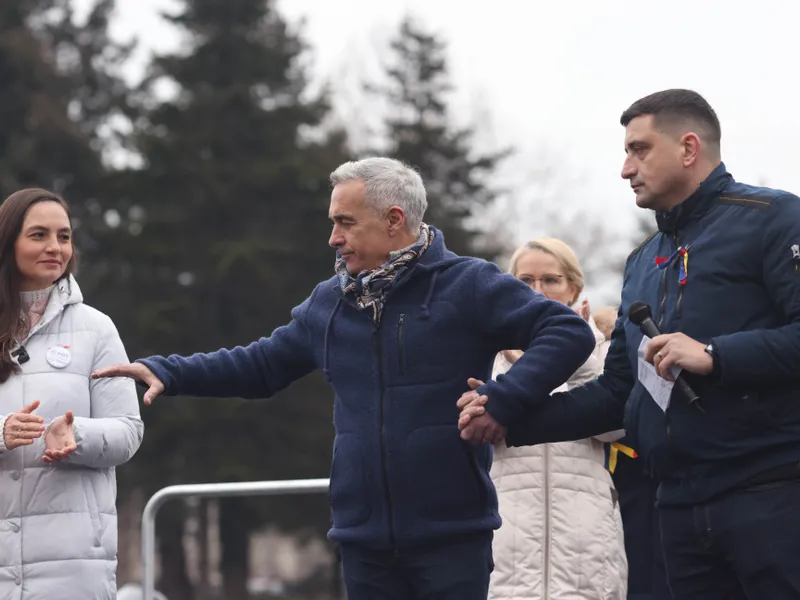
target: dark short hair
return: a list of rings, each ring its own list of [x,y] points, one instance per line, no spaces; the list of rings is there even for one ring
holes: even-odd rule
[[[689,122],[704,129],[706,141],[719,146],[721,139],[721,128],[719,120],[715,112],[708,102],[699,93],[686,89],[670,89],[657,92],[639,99],[623,112],[620,118],[621,125],[626,126],[634,119],[641,116],[652,115],[656,124],[663,125],[675,123],[680,121]]]

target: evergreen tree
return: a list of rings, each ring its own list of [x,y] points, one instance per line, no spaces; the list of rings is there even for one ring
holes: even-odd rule
[[[91,140],[93,149],[104,152],[110,160],[110,154],[128,145],[128,139],[119,129],[125,118],[134,117],[129,100],[131,92],[121,72],[135,47],[135,42],[120,43],[110,37],[109,27],[116,5],[116,0],[96,0],[81,23],[76,18],[71,0],[48,0],[52,7],[33,22],[39,36],[51,48],[60,72],[69,81],[70,95],[69,111],[71,119],[76,123],[82,133]]]
[[[388,85],[376,88],[388,103],[388,116],[385,121],[387,142],[386,153],[417,168],[426,184],[429,206],[426,221],[443,231],[448,247],[456,253],[468,255],[494,254],[492,243],[487,244],[478,225],[481,214],[489,209],[498,194],[488,181],[508,152],[485,153],[474,148],[474,129],[454,127],[447,98],[452,89],[446,61],[446,44],[408,17],[401,24],[398,35],[391,43],[393,61],[387,68]]]
[[[329,172],[346,159],[342,135],[319,132],[328,108],[325,98],[308,98],[299,59],[305,49],[301,39],[290,31],[271,3],[263,0],[184,0],[181,12],[168,18],[188,35],[189,45],[182,53],[155,58],[144,91],[165,77],[178,86],[175,98],[146,109],[136,134],[136,146],[144,161],[143,169],[122,174],[118,180],[121,207],[116,252],[124,267],[109,275],[123,288],[141,290],[147,299],[126,299],[124,310],[131,315],[124,335],[137,356],[158,353],[208,351],[250,342],[289,321],[291,307],[301,302],[319,281],[332,275],[334,253],[326,244],[328,237]],[[290,387],[275,403],[160,398],[156,407],[143,409],[148,434],[128,476],[151,492],[165,484],[180,482],[283,479],[325,476],[328,471],[332,439],[330,390],[316,375]],[[328,524],[326,502],[321,496],[288,499],[226,500],[221,504],[222,566],[226,598],[245,598],[250,529],[266,521],[290,528],[312,525],[324,532]],[[164,569],[159,588],[169,597],[187,596],[178,515],[166,513],[159,524]]]
[[[108,173],[102,161],[103,139],[110,139],[107,126],[114,114],[123,114],[127,89],[119,73],[130,47],[117,45],[108,36],[108,21],[114,7],[114,0],[101,0],[92,6],[85,21],[77,23],[69,0],[23,0],[0,4],[0,195],[4,196],[23,187],[44,187],[63,194],[72,206],[78,243],[85,257],[79,277],[86,297],[93,299],[91,292],[99,285],[99,273],[107,269],[99,264],[109,241],[103,215],[116,205],[108,193]]]
[[[51,44],[37,24],[56,11],[62,2],[28,1],[0,3],[0,191],[3,197],[22,187],[41,186],[63,193],[76,204],[96,193],[103,172],[100,158],[91,145],[91,135],[70,117],[69,110],[74,98],[74,82],[69,75],[59,69],[57,48]]]

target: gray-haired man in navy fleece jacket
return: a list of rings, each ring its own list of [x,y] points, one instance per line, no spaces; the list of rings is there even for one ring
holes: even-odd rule
[[[374,158],[341,165],[331,176],[333,188],[329,213],[334,225],[329,244],[338,250],[334,277],[321,283],[293,313],[291,322],[249,346],[190,356],[153,357],[97,372],[96,377],[129,375],[150,386],[144,401],[149,404],[158,394],[255,398],[268,398],[315,369],[322,369],[334,392],[335,444],[330,487],[333,521],[330,538],[341,543],[345,584],[350,600],[398,599],[485,600],[492,566],[491,533],[500,526],[496,495],[489,476],[492,446],[473,446],[459,439],[456,400],[468,388],[467,379],[478,374],[488,379],[494,357],[501,349],[520,348],[527,351],[505,377],[484,387],[492,399],[491,412],[474,423],[488,442],[502,439],[510,422],[522,413],[525,403],[542,401],[586,360],[595,345],[591,329],[576,312],[535,292],[493,264],[477,259],[458,256],[446,249],[442,233],[422,221],[427,205],[424,183],[415,171],[389,158]]]

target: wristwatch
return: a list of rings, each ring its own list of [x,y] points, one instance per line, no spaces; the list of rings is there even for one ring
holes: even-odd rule
[[[719,371],[719,358],[715,348],[714,349],[713,343],[708,343],[705,348],[705,352],[712,358],[712,370],[711,374],[717,374]]]

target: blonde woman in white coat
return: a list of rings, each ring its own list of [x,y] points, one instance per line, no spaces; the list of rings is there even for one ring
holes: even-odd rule
[[[129,460],[141,444],[143,429],[134,382],[124,379],[90,380],[90,374],[97,368],[128,361],[114,324],[107,316],[85,305],[72,273],[76,261],[68,209],[61,197],[42,189],[25,189],[11,195],[0,207],[0,599],[19,600],[111,600],[116,598],[117,533],[115,467]]]
[[[496,600],[625,600],[627,588],[627,566],[620,514],[611,478],[605,467],[604,443],[620,438],[624,432],[618,431],[596,439],[509,448],[502,444],[496,447],[491,475],[497,489],[503,526],[496,532],[493,548],[495,567],[491,580],[489,598]],[[575,254],[567,244],[554,238],[543,238],[526,244],[512,255],[509,269],[512,274],[549,298],[574,307],[584,287],[584,277]],[[604,336],[596,329],[585,302],[578,310],[595,330],[599,348],[562,388],[569,389],[596,378],[602,371],[602,360],[598,355]],[[497,355],[493,377],[506,372],[522,353],[515,349]]]

